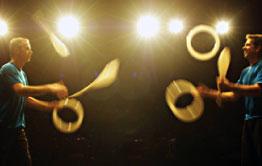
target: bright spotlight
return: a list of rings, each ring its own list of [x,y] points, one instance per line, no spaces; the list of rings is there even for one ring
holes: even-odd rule
[[[142,16],[139,20],[137,24],[137,30],[139,35],[144,38],[150,38],[156,35],[159,31],[160,25],[159,26],[159,21],[155,17],[147,15],[148,16]]]
[[[218,22],[216,26],[216,30],[219,34],[223,34],[228,32],[229,30],[229,23],[225,21],[222,21]]]
[[[176,19],[171,19],[173,20],[170,20],[168,27],[169,32],[174,33],[178,33],[182,31],[184,27],[183,24],[184,23],[180,20]]]
[[[80,28],[78,20],[72,16],[67,16],[60,18],[60,20],[58,22],[57,27],[59,32],[63,35],[69,38],[71,38],[77,35],[79,31]]]
[[[3,35],[7,34],[8,30],[8,27],[6,22],[0,19],[0,36],[5,36]]]

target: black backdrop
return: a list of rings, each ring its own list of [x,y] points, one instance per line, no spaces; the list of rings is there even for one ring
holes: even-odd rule
[[[32,1],[7,1],[1,0],[0,9],[0,15],[7,19],[10,27],[10,34],[6,37],[1,39],[1,65],[8,60],[8,41],[14,36],[24,36],[30,39],[34,53],[31,62],[26,65],[24,69],[28,73],[29,80],[32,85],[54,82],[63,79],[71,94],[82,88],[94,79],[108,61],[119,57],[121,64],[119,76],[117,80],[111,87],[91,92],[79,99],[85,108],[85,117],[81,128],[75,133],[69,135],[60,133],[52,126],[51,114],[30,109],[26,109],[27,131],[34,165],[161,165],[225,165],[240,164],[240,141],[242,118],[242,112],[241,101],[234,103],[228,103],[219,108],[214,101],[205,99],[205,112],[198,121],[191,123],[184,123],[178,120],[170,111],[165,101],[165,89],[172,80],[179,79],[187,79],[194,84],[203,83],[211,87],[215,87],[216,67],[217,56],[210,60],[204,62],[195,60],[188,52],[186,46],[186,35],[190,29],[199,24],[213,25],[219,18],[228,18],[231,22],[231,30],[228,35],[221,36],[221,51],[224,46],[230,46],[232,55],[232,62],[229,69],[228,77],[231,81],[236,81],[242,69],[247,64],[243,58],[241,48],[245,40],[245,33],[262,33],[260,21],[261,12],[259,1],[235,0],[220,1],[204,0],[190,0],[186,1],[170,0],[146,0],[140,1],[100,0]],[[80,37],[69,40],[60,36],[71,51],[71,56],[67,58],[61,58],[54,50],[47,36],[32,20],[31,16],[39,9],[43,11],[52,28],[55,29],[55,18],[64,13],[72,13],[80,16],[82,28]],[[136,37],[134,25],[138,16],[148,11],[155,13],[160,17],[163,24],[168,21],[170,17],[176,16],[184,18],[186,27],[182,33],[177,35],[171,35],[161,28],[160,37],[155,40],[144,41]],[[202,51],[208,51],[212,46],[212,38],[207,35],[202,35],[194,45]],[[54,99],[48,95],[40,99],[50,100]]]

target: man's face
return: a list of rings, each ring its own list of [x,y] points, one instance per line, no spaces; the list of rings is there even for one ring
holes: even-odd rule
[[[33,53],[31,49],[31,45],[30,45],[29,41],[25,41],[21,46],[21,51],[20,49],[21,53],[20,55],[21,57],[24,61],[25,62],[29,62],[31,60],[32,54]]]
[[[256,56],[257,52],[256,48],[253,43],[253,40],[251,39],[247,39],[244,46],[242,48],[244,53],[244,57],[247,58],[251,58],[255,56]]]

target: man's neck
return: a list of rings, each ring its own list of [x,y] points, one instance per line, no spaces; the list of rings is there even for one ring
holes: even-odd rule
[[[248,59],[249,65],[253,65],[257,63],[257,62],[261,60],[261,56],[257,55],[259,56],[255,56],[253,57]]]
[[[14,64],[19,70],[23,70],[22,69],[24,65],[24,63],[22,63],[14,59],[10,59],[12,60],[10,62]]]

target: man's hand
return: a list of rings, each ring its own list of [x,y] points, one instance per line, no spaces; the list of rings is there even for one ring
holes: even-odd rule
[[[208,97],[210,92],[210,88],[209,88],[205,85],[203,84],[201,84],[197,86],[197,89],[199,93],[202,97]]]
[[[199,93],[202,97],[206,97],[216,99],[218,95],[219,92],[217,90],[213,89],[210,88],[203,84],[201,84],[197,86],[197,89]]]
[[[51,93],[55,95],[60,99],[66,98],[68,95],[68,91],[67,87],[61,82],[56,83],[50,84],[48,85],[51,92]]]
[[[221,92],[226,91],[230,91],[233,83],[231,83],[228,79],[224,78],[217,77],[216,81],[217,85],[217,87],[219,87],[221,91]]]
[[[61,110],[63,107],[64,105],[59,101],[55,100],[53,101],[49,101],[48,103],[52,110],[54,109]]]

